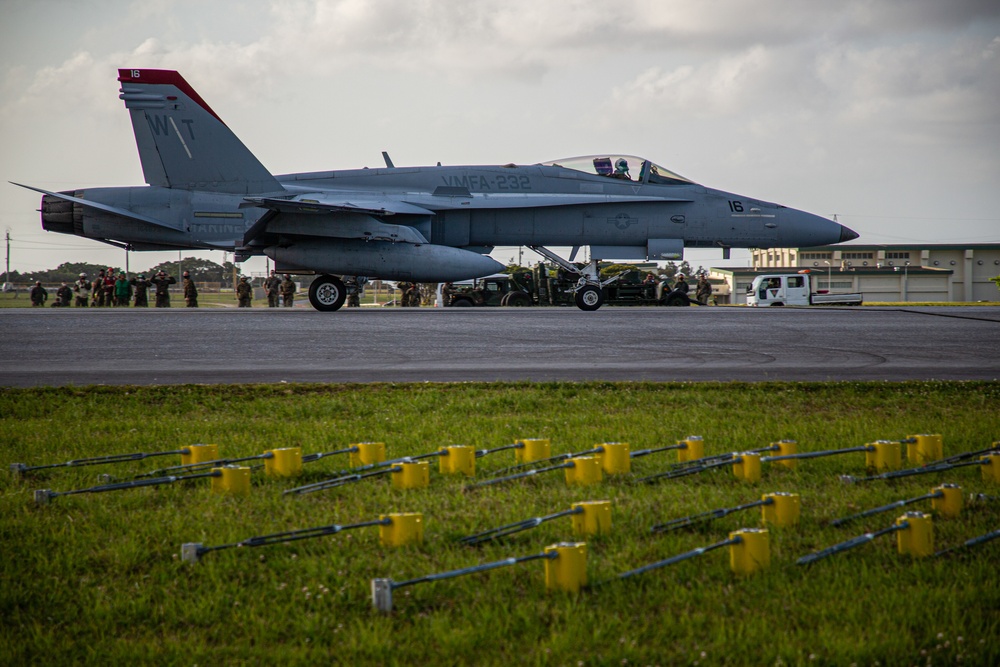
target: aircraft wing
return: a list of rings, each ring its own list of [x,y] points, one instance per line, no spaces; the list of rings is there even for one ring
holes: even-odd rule
[[[177,231],[182,231],[182,227],[124,209],[67,195],[62,193],[54,192],[18,183],[10,182],[11,184],[40,193],[77,204],[130,219]]]
[[[423,215],[432,215],[434,211],[395,199],[381,198],[333,197],[328,194],[319,195],[301,195],[290,198],[245,198],[245,201],[252,205],[280,212],[321,214],[338,213],[356,213],[381,216],[400,214]]]

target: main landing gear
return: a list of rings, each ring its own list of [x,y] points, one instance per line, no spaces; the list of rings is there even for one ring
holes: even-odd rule
[[[342,307],[347,296],[345,285],[339,278],[329,275],[323,275],[316,278],[309,287],[308,297],[311,305],[317,310],[327,312],[336,311]]]

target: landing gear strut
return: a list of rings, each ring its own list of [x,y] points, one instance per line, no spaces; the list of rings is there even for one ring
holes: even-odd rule
[[[573,291],[575,295],[575,302],[578,308],[585,311],[596,311],[603,303],[604,299],[603,286],[617,280],[617,276],[613,277],[606,281],[601,282],[598,267],[599,259],[594,258],[582,269],[560,257],[543,246],[527,246],[532,250],[543,256],[567,271],[580,276]]]

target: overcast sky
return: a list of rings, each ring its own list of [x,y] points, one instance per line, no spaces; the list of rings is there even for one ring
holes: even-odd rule
[[[753,0],[505,0],[499,3],[464,0],[140,0],[0,0],[0,226],[12,234],[11,269],[29,273],[72,260],[124,264],[124,252],[94,241],[42,231],[37,211],[40,196],[5,183],[11,180],[54,190],[144,183],[129,118],[118,96],[117,68],[176,68],[273,173],[382,166],[381,150],[388,151],[396,165],[533,163],[594,152],[641,155],[702,184],[838,218],[862,235],[857,243],[1000,243],[1000,3],[995,0]],[[131,268],[145,269],[177,253],[132,253]],[[693,265],[722,265],[720,250],[687,252]],[[222,261],[221,252],[183,253]],[[263,271],[263,259],[254,259],[246,270]],[[506,262],[514,253],[504,248],[493,256]]]

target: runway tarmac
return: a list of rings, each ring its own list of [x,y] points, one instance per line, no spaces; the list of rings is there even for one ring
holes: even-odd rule
[[[332,315],[304,309],[0,309],[0,386],[141,385],[307,382],[578,381],[692,381],[997,380],[1000,376],[1000,307],[777,309],[721,308],[604,308],[590,314],[573,308],[473,309],[344,309]]]

